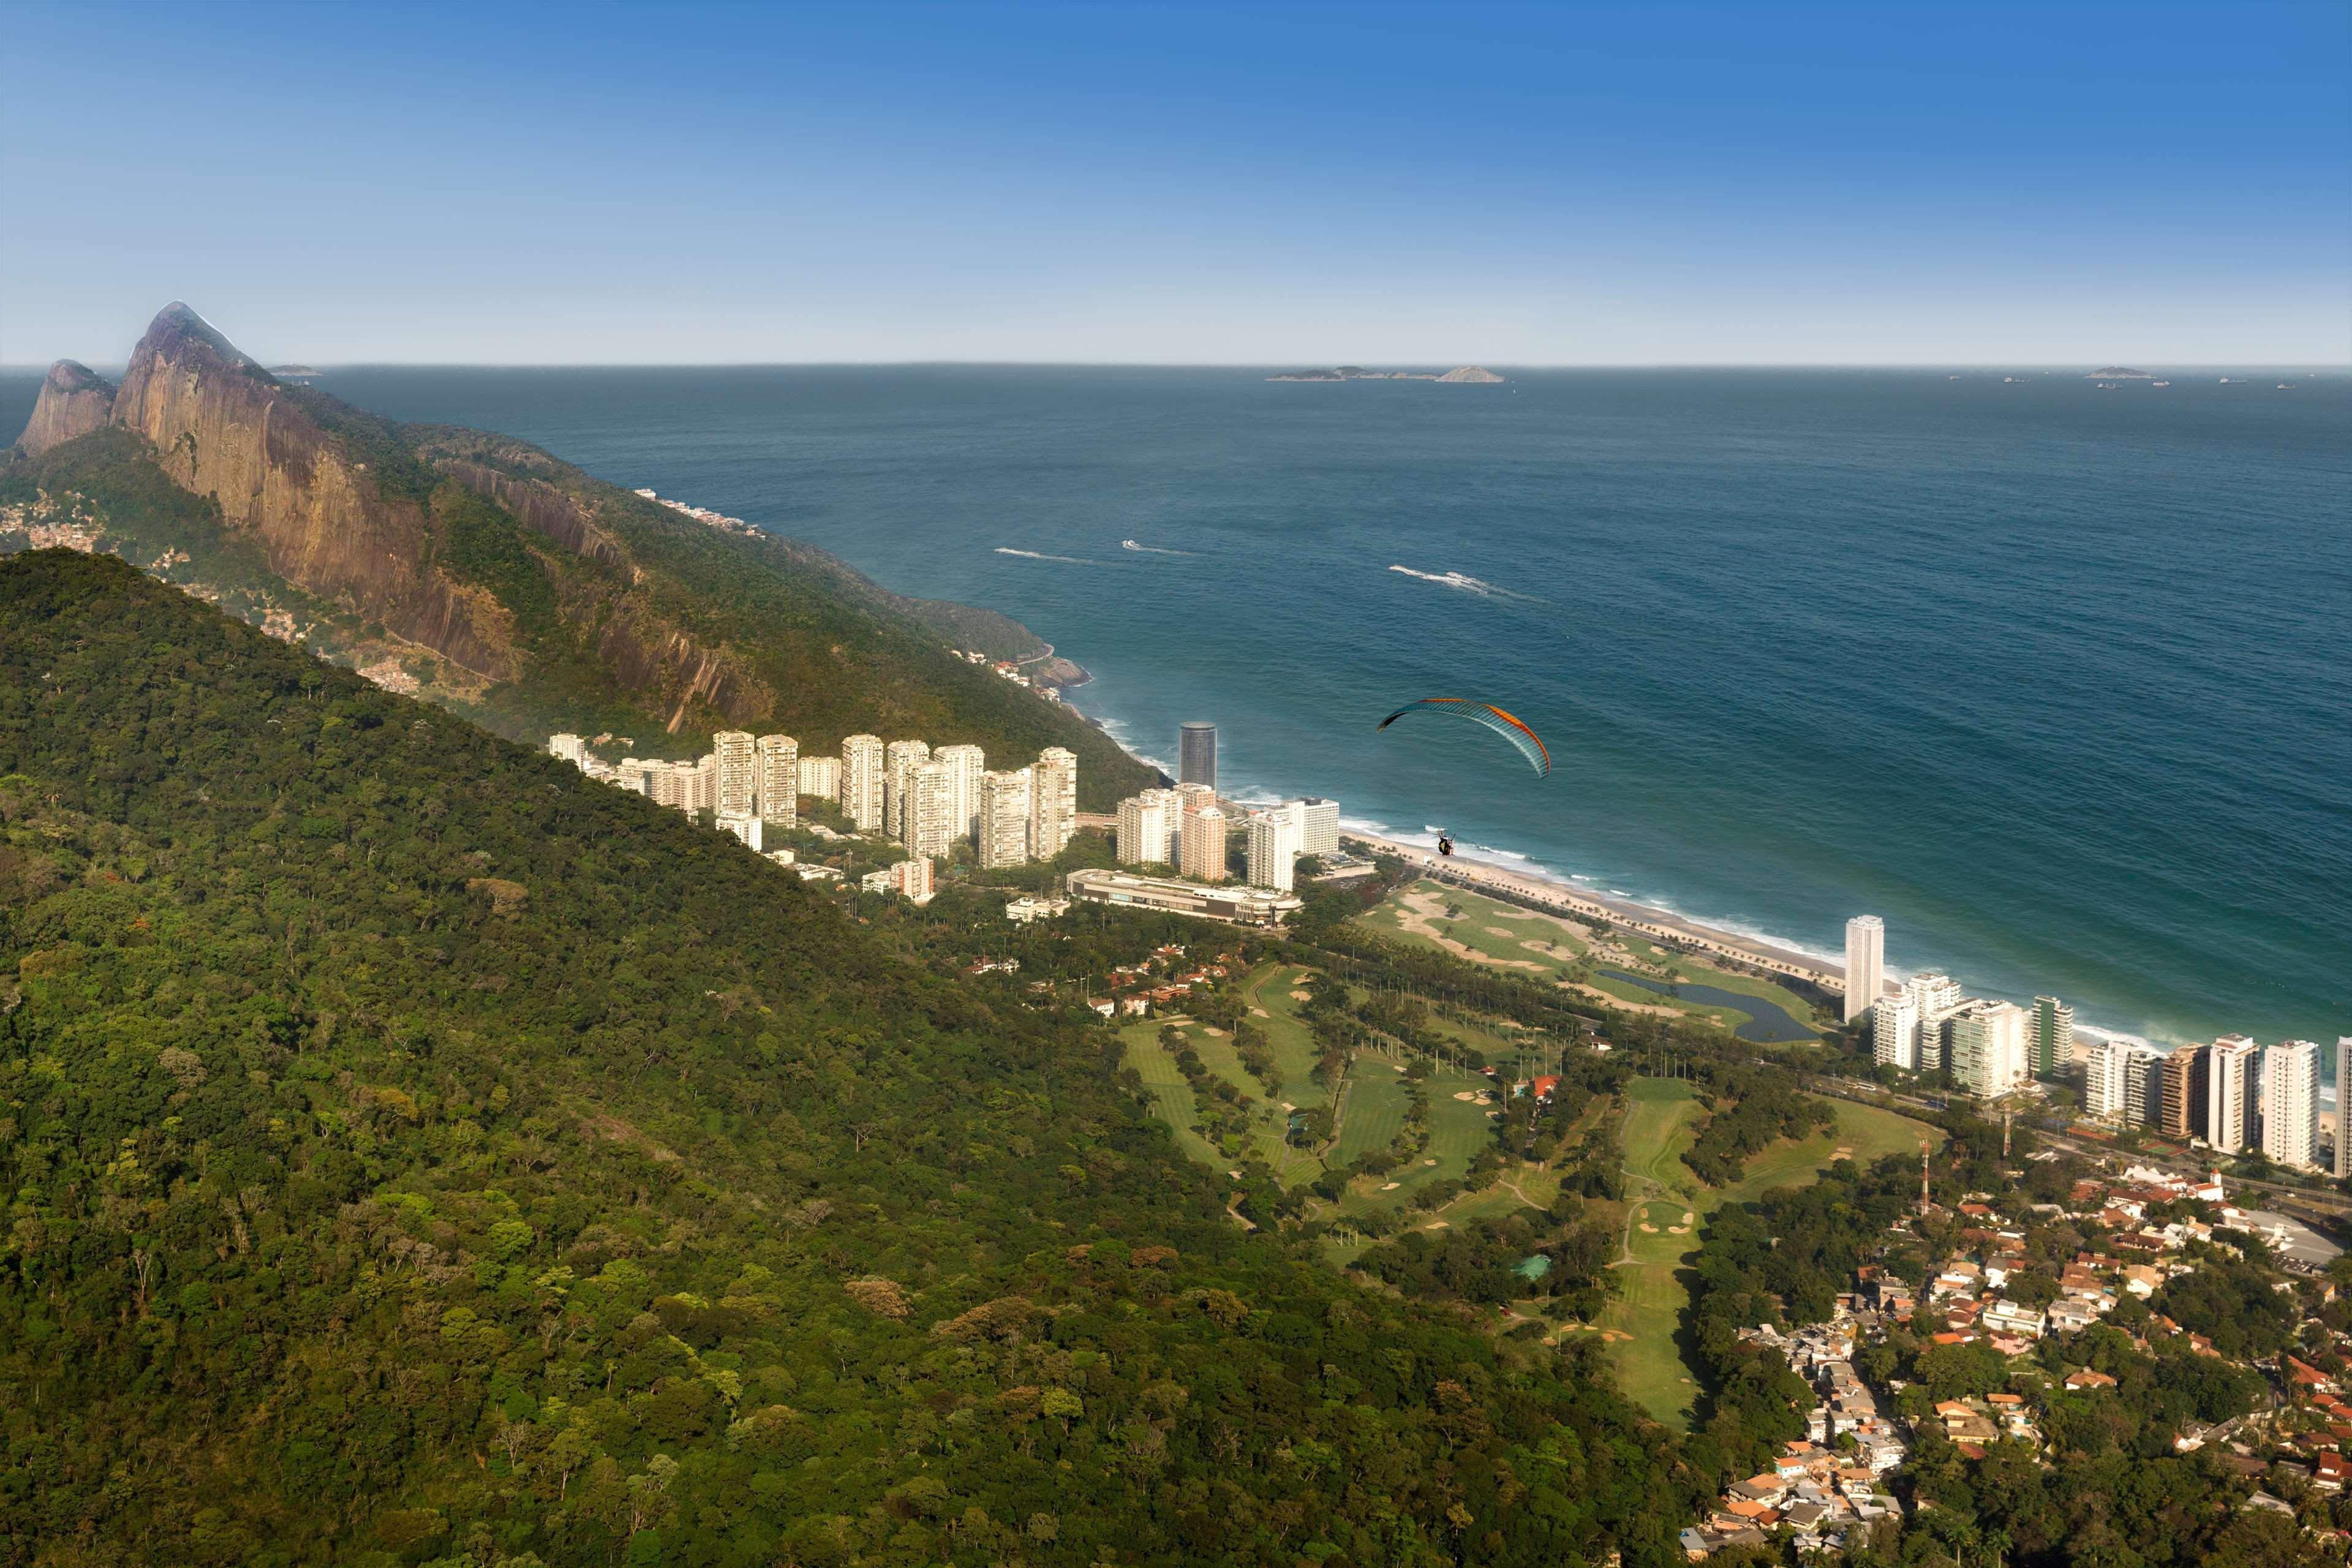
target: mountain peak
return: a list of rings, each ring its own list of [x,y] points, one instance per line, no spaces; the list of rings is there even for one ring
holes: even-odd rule
[[[177,358],[177,352],[188,344],[199,345],[239,370],[265,382],[275,381],[260,365],[229,342],[226,337],[184,301],[173,300],[157,312],[132,355],[133,369],[152,354],[163,358]]]
[[[109,382],[77,361],[63,359],[56,361],[45,377],[33,413],[16,444],[28,455],[37,457],[58,446],[100,427],[110,420],[116,390]]]

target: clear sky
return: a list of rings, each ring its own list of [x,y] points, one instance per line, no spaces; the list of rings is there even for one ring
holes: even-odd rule
[[[10,6],[0,37],[0,362],[121,361],[149,314],[181,297],[266,361],[556,363],[961,360],[1283,363],[2339,363],[2352,359],[2352,4],[1723,5],[989,5],[593,9],[362,5]]]

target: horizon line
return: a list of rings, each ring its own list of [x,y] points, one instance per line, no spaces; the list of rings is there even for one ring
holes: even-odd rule
[[[1278,362],[1122,360],[928,359],[873,359],[677,361],[367,360],[323,360],[313,367],[322,370],[413,369],[467,370],[690,370],[883,368],[1127,369],[1268,371],[1325,371],[1353,361],[1336,361],[1328,365]],[[1764,370],[2075,371],[2089,361],[1612,361],[1534,363],[1458,361],[1448,369],[1471,364],[1534,373],[1590,370]],[[2123,369],[2152,365],[2168,370],[2274,370],[2352,372],[2352,362],[2238,360],[2178,361],[2146,359]],[[0,363],[0,372],[44,373],[61,360]],[[1404,361],[1359,368],[1423,370],[1442,363]],[[129,362],[74,360],[92,369],[127,368]]]

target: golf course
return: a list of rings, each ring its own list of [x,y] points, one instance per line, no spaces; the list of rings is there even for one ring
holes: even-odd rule
[[[1775,1188],[1811,1181],[1842,1158],[1865,1166],[1888,1154],[1916,1155],[1922,1139],[1940,1145],[1942,1131],[1885,1110],[1839,1100],[1830,1101],[1838,1118],[1832,1129],[1806,1141],[1780,1144],[1751,1158],[1740,1181],[1725,1188],[1704,1187],[1681,1157],[1696,1138],[1702,1110],[1686,1082],[1643,1077],[1627,1084],[1622,1139],[1627,1179],[1624,1252],[1617,1267],[1619,1289],[1595,1327],[1607,1341],[1627,1394],[1662,1422],[1686,1430],[1697,1387],[1677,1339],[1690,1300],[1689,1272],[1706,1218],[1726,1204],[1750,1202]]]

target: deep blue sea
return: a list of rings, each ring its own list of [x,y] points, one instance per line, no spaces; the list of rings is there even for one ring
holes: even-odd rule
[[[833,550],[893,589],[1003,608],[1095,673],[1075,698],[1143,755],[1168,760],[1180,720],[1216,721],[1231,793],[1336,795],[1349,818],[1412,835],[1442,824],[1463,840],[1702,918],[1833,953],[1850,913],[1882,914],[1892,968],[1944,967],[1985,994],[2059,994],[2089,1023],[2170,1041],[2241,1029],[2265,1040],[2352,1034],[2352,376],[2273,373],[2228,385],[2210,369],[2103,390],[2078,373],[1715,371],[1513,373],[1508,385],[1267,384],[1259,370],[916,367],[647,370],[346,369],[320,384],[383,415],[490,427],[534,441],[609,479],[726,510]],[[1556,769],[1541,781],[1507,747],[1465,724],[1373,726],[1393,706],[1423,694],[1488,699],[1525,717],[1549,742]],[[33,390],[21,372],[0,385],[0,426],[15,429]]]

